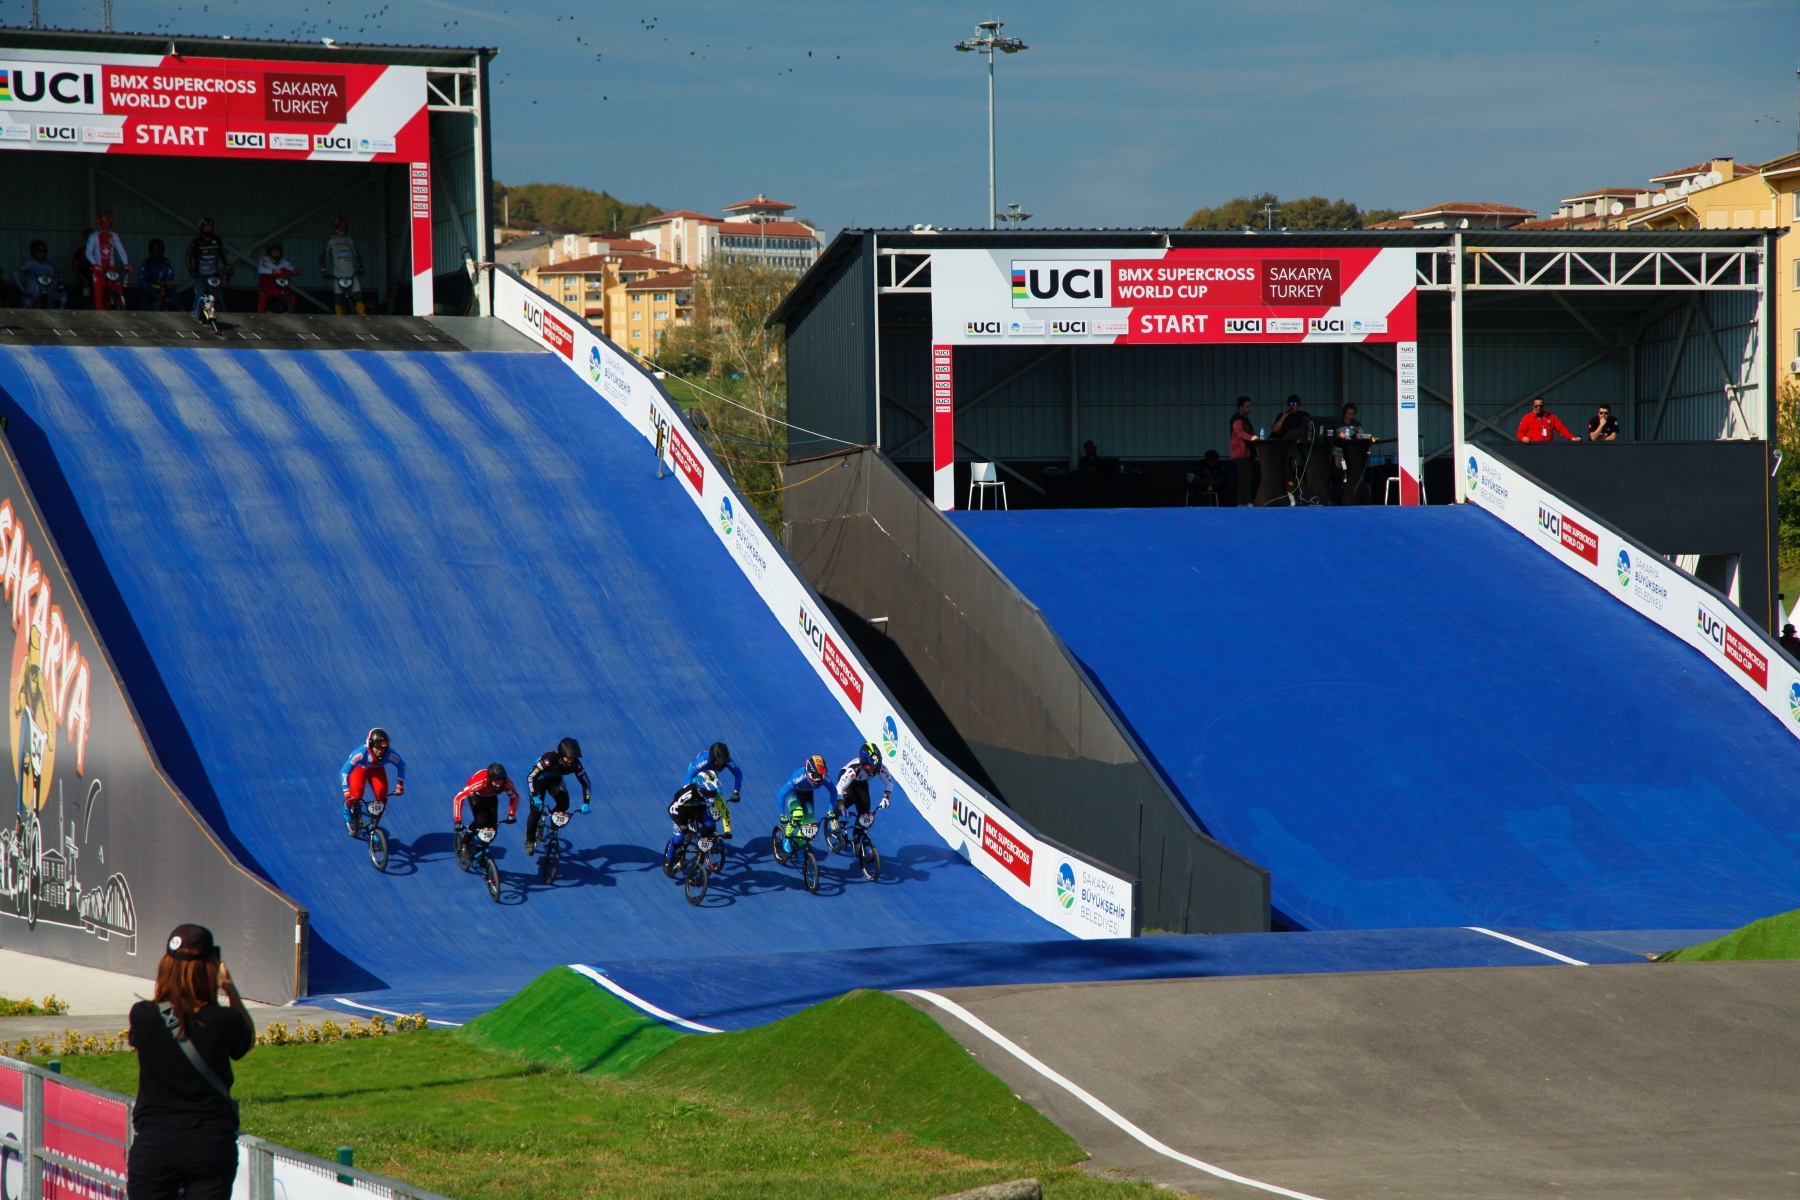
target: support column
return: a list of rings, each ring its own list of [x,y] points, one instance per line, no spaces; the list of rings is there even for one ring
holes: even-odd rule
[[[1417,505],[1423,502],[1421,485],[1422,475],[1418,411],[1417,341],[1396,342],[1395,370],[1397,395],[1397,461],[1400,483],[1400,501],[1402,505]]]
[[[1466,503],[1468,498],[1463,465],[1465,459],[1466,413],[1464,338],[1464,286],[1463,235],[1459,233],[1454,236],[1454,250],[1450,321],[1450,348],[1453,468],[1451,473],[1454,483],[1456,504]]]
[[[939,510],[948,511],[954,509],[954,472],[955,450],[953,346],[947,345],[934,345],[932,351],[932,433],[933,455],[933,503]]]
[[[413,315],[429,316],[434,312],[433,271],[432,186],[429,162],[410,163],[409,209],[411,216],[411,294]]]
[[[1072,345],[1068,349],[1069,362],[1068,391],[1069,395],[1068,410],[1068,467],[1072,471],[1077,467],[1080,453],[1078,384],[1076,347]]]

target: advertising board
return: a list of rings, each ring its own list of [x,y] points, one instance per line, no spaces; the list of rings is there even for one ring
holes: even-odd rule
[[[1040,252],[979,249],[949,249],[932,251],[933,346],[985,344],[1257,344],[1393,342],[1416,341],[1416,255],[1412,249],[1348,247],[1271,250],[1262,248],[1107,248]]]
[[[1482,448],[1471,444],[1465,448],[1464,482],[1470,502],[1487,509],[1562,563],[1640,614],[1691,645],[1781,721],[1791,736],[1800,737],[1800,676],[1765,633],[1731,603],[1683,571],[1545,489]]]
[[[177,56],[0,50],[0,148],[160,156],[423,162],[429,158],[425,68],[363,63],[200,58]]]
[[[15,819],[0,823],[0,944],[16,950],[142,976],[154,976],[165,931],[191,920],[213,927],[247,995],[281,1003],[296,996],[299,942],[305,914],[289,899],[235,862],[167,781],[147,747],[134,713],[42,523],[7,444],[0,470],[0,628],[10,639],[7,711]]]
[[[662,443],[677,469],[670,476],[689,495],[747,580],[864,738],[879,745],[902,794],[949,844],[1012,899],[1075,936],[1086,938],[1131,936],[1133,883],[1128,877],[1080,858],[1024,830],[1009,815],[994,822],[995,803],[980,794],[921,739],[829,613],[790,563],[703,444],[688,439],[688,425],[648,373],[585,323],[502,267],[494,270],[494,312],[502,320],[559,355],[598,396],[620,413],[651,448]],[[560,332],[546,332],[553,317],[573,337],[573,353],[563,353]]]

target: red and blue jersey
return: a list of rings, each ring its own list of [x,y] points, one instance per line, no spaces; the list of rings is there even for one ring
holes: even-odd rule
[[[378,755],[364,745],[355,750],[342,766],[340,788],[349,789],[351,772],[359,766],[368,771],[383,769],[390,764],[395,768],[397,781],[404,784],[405,766],[403,759],[388,745]]]

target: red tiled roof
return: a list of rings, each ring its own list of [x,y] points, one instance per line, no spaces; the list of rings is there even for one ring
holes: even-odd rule
[[[1402,218],[1414,218],[1427,215],[1444,214],[1487,215],[1510,215],[1523,214],[1530,218],[1536,217],[1536,210],[1485,202],[1468,202],[1454,201],[1429,206],[1403,214]]]
[[[783,221],[773,221],[768,223],[745,222],[729,222],[721,224],[719,231],[722,235],[754,235],[765,232],[768,236],[802,237],[812,238],[816,236],[815,229],[799,222]]]
[[[728,213],[744,209],[765,208],[774,208],[790,210],[797,206],[788,203],[770,200],[760,194],[752,199],[724,206],[721,211]]]
[[[1650,189],[1638,187],[1608,187],[1587,191],[1563,198],[1564,203],[1578,200],[1602,197],[1635,196]]]
[[[1578,220],[1594,220],[1593,216],[1580,218],[1560,216],[1522,222],[1510,228],[1519,231],[1547,231],[1568,229]]]
[[[1650,177],[1651,182],[1679,179],[1710,172],[1714,159]],[[1733,178],[1756,173],[1757,167],[1750,164],[1733,163]]]
[[[673,269],[679,265],[645,255],[615,251],[571,260],[540,268],[539,275],[583,274],[600,273],[610,264],[621,270],[640,270]]]
[[[672,273],[625,284],[626,291],[641,290],[679,290],[693,287],[694,271],[678,271]]]
[[[1410,220],[1400,219],[1391,219],[1385,221],[1366,226],[1367,229],[1410,229],[1415,228]]]
[[[712,223],[722,223],[722,218],[687,210],[674,210],[660,215],[643,222],[633,228],[640,228],[663,223],[676,218],[687,218]]]

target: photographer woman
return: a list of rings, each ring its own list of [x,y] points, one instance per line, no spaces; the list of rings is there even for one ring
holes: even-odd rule
[[[185,923],[173,930],[158,968],[153,1001],[139,1001],[130,1011],[129,1040],[139,1058],[139,1089],[133,1115],[134,1135],[128,1159],[128,1200],[229,1200],[237,1169],[238,1104],[231,1099],[232,1061],[243,1057],[255,1042],[254,1026],[209,929]],[[216,999],[223,989],[230,1005],[222,1008]]]

